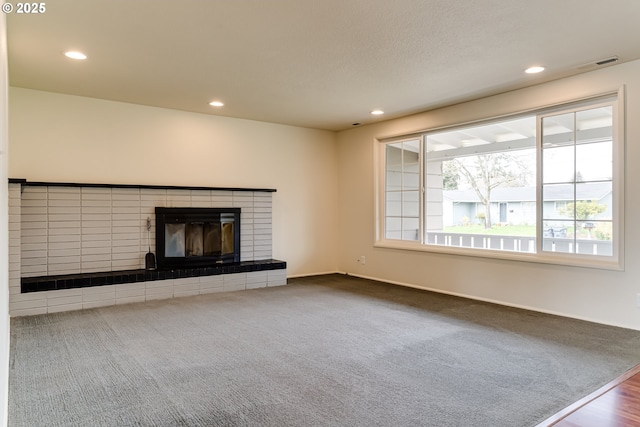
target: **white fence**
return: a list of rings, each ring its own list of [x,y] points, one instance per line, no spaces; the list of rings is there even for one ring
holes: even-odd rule
[[[508,251],[534,253],[536,248],[536,238],[532,237],[505,235],[491,235],[436,232],[427,232],[427,244]],[[576,239],[564,237],[544,237],[542,251],[599,255],[604,256],[612,255],[612,240]]]

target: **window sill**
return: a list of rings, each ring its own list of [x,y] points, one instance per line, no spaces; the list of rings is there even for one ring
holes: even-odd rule
[[[558,265],[619,271],[624,271],[624,266],[622,262],[614,257],[605,260],[603,257],[584,255],[575,255],[563,253],[523,253],[508,251],[489,249],[478,249],[459,247],[455,247],[440,245],[426,245],[416,241],[386,240],[379,240],[374,243],[374,247],[378,248],[406,250],[453,255],[526,262]]]

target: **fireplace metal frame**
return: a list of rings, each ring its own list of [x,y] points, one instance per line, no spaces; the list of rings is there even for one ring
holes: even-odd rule
[[[241,208],[179,208],[155,207],[156,233],[156,256],[158,269],[163,270],[184,268],[205,267],[209,267],[222,264],[232,264],[240,262],[240,220]],[[234,245],[234,253],[217,256],[194,256],[174,257],[166,256],[165,251],[165,224],[173,224],[207,222],[211,222],[220,221],[222,214],[229,214],[233,215],[234,231],[233,235]]]

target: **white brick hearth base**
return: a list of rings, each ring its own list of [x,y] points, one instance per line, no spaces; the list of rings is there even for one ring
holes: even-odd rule
[[[13,294],[10,299],[10,310],[11,316],[33,315],[91,308],[171,298],[199,295],[218,292],[225,292],[286,285],[286,270],[275,270],[263,271],[163,280],[70,289],[36,292],[21,294]]]

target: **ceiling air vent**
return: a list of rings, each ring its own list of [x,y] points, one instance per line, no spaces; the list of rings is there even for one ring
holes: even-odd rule
[[[620,59],[616,56],[614,56],[612,57],[600,60],[594,63],[597,65],[600,66],[613,63],[618,61]]]
[[[597,67],[598,67],[615,63],[615,62],[619,61],[619,57],[617,56],[613,56],[611,57],[610,57],[591,62],[582,65],[577,67],[578,70],[582,70],[593,69]]]

